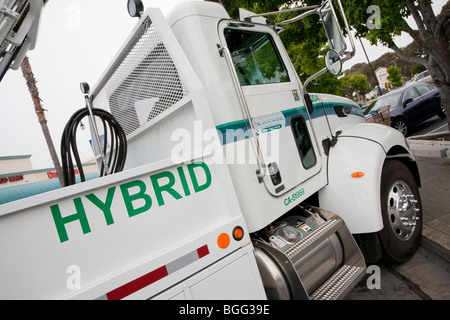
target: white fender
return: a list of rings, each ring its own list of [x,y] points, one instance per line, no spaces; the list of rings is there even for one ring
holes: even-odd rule
[[[343,128],[336,145],[330,148],[328,163],[329,180],[328,185],[319,191],[319,203],[321,208],[334,212],[342,217],[352,234],[379,232],[383,227],[381,212],[380,195],[381,175],[383,166],[387,153],[395,147],[405,151],[411,159],[404,137],[396,130],[387,130],[386,126],[364,123],[356,126]],[[352,173],[363,173],[361,177],[352,177]]]

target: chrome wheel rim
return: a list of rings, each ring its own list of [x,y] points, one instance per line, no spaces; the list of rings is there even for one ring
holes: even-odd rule
[[[399,131],[404,135],[406,135],[407,131],[407,126],[405,122],[400,120],[399,120],[395,122],[394,127],[395,129]]]
[[[400,180],[394,182],[389,190],[387,207],[388,205],[388,213],[390,226],[396,237],[402,241],[406,241],[410,239],[414,232],[418,221],[420,219],[419,215],[420,211],[418,207],[418,202],[410,188],[406,182]]]

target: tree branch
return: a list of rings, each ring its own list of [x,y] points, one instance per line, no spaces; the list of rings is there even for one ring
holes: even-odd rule
[[[439,35],[442,34],[440,33],[445,34],[445,29],[450,19],[450,9],[449,9],[442,13],[441,13],[438,20],[434,30],[434,35],[436,38],[440,38]]]
[[[389,48],[394,51],[395,54],[401,59],[407,61],[411,63],[417,63],[422,65],[428,68],[428,62],[426,59],[414,56],[410,56],[405,54],[398,46],[393,43],[394,44],[389,45]]]
[[[413,39],[415,41],[423,48],[429,51],[428,44],[422,40],[421,36],[419,32],[420,31],[415,30],[410,27],[406,21],[404,26],[403,31],[409,34]]]
[[[418,12],[419,7],[415,6],[415,0],[406,0],[408,8],[417,24],[419,31],[418,33],[411,30],[408,32],[424,49],[428,51],[430,55],[441,67],[445,74],[446,81],[448,81],[450,77],[450,57],[448,49],[448,45],[446,37],[441,34],[437,37],[435,35],[434,30],[426,30],[423,23],[424,19],[435,19],[434,13],[429,13],[433,9],[425,7],[428,5],[425,2],[430,0],[420,0],[418,5],[424,7],[424,12]],[[438,28],[443,28],[448,19],[447,12],[450,9],[446,8],[440,15],[439,22],[444,24]],[[405,26],[406,31],[409,26]],[[445,20],[445,23],[441,22]]]
[[[418,2],[418,7],[422,15],[425,24],[427,28],[431,33],[435,28],[437,21],[436,17],[433,10],[431,6],[431,1],[429,0],[422,0]]]
[[[407,4],[408,7],[416,23],[418,28],[421,35],[425,34],[426,30],[425,30],[423,21],[419,12],[417,9],[417,8],[414,3],[414,0],[406,0]]]
[[[432,46],[435,44],[431,43],[434,39],[434,36],[431,30],[432,29],[428,30],[425,28],[425,24],[423,18],[426,19],[426,14],[422,12],[419,12],[418,7],[415,6],[415,1],[413,0],[406,0],[409,9],[417,25],[420,36],[425,43],[428,43],[428,45]],[[422,1],[424,0],[420,0],[419,3]]]

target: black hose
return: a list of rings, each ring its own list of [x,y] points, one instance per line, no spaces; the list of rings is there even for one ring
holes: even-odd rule
[[[122,171],[125,165],[127,150],[127,142],[125,133],[122,127],[112,115],[103,109],[94,109],[92,110],[94,117],[93,122],[96,117],[100,118],[104,134],[103,145],[102,147],[106,156],[109,150],[109,155],[106,160],[108,169],[108,173],[102,160],[101,164],[100,176],[104,176],[110,174]],[[84,171],[80,159],[77,146],[76,137],[77,130],[83,118],[90,115],[88,108],[83,108],[74,113],[68,122],[63,132],[61,142],[61,153],[64,184],[66,186],[72,185],[76,183],[75,176],[76,178],[74,163],[74,159],[78,169],[81,181],[84,182],[85,178]],[[108,136],[112,140],[108,142]]]

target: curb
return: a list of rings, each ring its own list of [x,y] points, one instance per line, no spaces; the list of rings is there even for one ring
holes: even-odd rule
[[[422,246],[428,250],[434,253],[444,259],[450,263],[450,240],[448,236],[441,232],[431,227],[424,223],[422,231]]]
[[[409,137],[407,141],[411,151],[414,156],[427,157],[437,157],[450,158],[450,141],[436,140],[439,138],[449,134],[449,132],[443,132],[445,133],[440,133],[424,135]]]
[[[450,222],[448,215],[423,223],[422,236],[422,246],[426,249],[443,258],[445,261],[450,262],[450,238],[446,231]],[[429,157],[444,158],[446,159],[445,163],[450,163],[450,141],[438,140],[440,138],[450,134],[448,131],[447,132],[415,136],[407,138],[407,142],[414,157]]]

